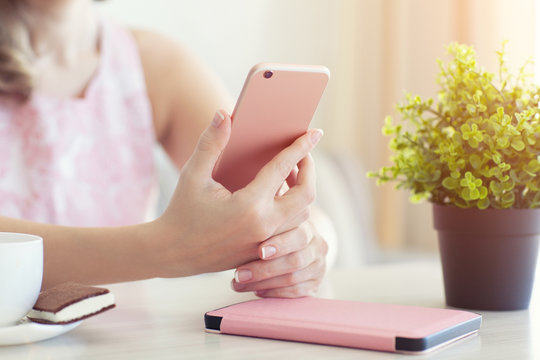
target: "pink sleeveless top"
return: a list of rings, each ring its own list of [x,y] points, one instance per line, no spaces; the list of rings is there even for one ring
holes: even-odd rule
[[[156,182],[152,152],[155,140],[150,101],[147,95],[142,67],[136,43],[127,30],[107,21],[103,21],[100,42],[100,65],[82,98],[58,99],[35,93],[27,103],[21,104],[0,96],[0,216],[5,216],[63,225],[78,226],[109,226],[133,224],[144,221],[153,199]]]

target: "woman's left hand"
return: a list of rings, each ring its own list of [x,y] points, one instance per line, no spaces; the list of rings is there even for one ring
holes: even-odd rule
[[[235,291],[242,292],[254,291],[259,297],[275,297],[290,298],[315,295],[324,276],[326,268],[326,255],[328,251],[328,246],[325,240],[317,231],[308,219],[299,226],[289,231],[271,237],[260,244],[258,250],[260,259],[238,267],[235,273],[235,277],[232,281],[232,286]]]

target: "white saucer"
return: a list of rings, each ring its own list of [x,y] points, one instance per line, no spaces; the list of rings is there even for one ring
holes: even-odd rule
[[[36,323],[29,320],[25,317],[15,325],[7,327],[0,327],[0,346],[22,344],[34,342],[52,338],[69,331],[80,325],[81,321],[65,325],[52,325]]]

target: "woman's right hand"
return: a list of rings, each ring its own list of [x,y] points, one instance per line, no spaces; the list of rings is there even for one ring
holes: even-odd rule
[[[162,216],[152,223],[156,231],[154,263],[157,268],[157,277],[176,277],[223,270],[233,268],[258,258],[257,247],[261,242],[274,235],[288,231],[299,226],[309,215],[309,206],[315,199],[315,174],[311,168],[302,176],[306,180],[290,189],[287,196],[276,196],[278,190],[299,161],[309,154],[320,138],[321,130],[310,130],[281,152],[262,168],[254,180],[244,188],[232,193],[211,178],[213,169],[230,136],[231,126],[231,119],[224,111],[218,111],[212,123],[203,133],[192,156],[182,169],[175,192],[167,209]]]

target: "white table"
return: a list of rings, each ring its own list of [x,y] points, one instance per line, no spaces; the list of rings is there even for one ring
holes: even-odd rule
[[[213,274],[183,279],[160,279],[107,286],[116,296],[117,308],[101,315],[86,320],[77,328],[70,332],[50,340],[21,346],[0,347],[0,359],[152,359],[365,359],[405,359],[405,355],[310,344],[205,333],[203,322],[204,312],[226,305],[254,298],[253,295],[234,293],[229,287],[230,274]],[[340,299],[381,302],[438,307],[444,307],[442,280],[439,262],[423,262],[372,266],[356,271],[332,271],[328,276],[322,296]],[[431,359],[540,359],[540,289],[537,285],[529,311],[503,312],[484,312],[483,324],[478,336],[471,337],[431,354],[412,357],[416,359],[427,357]]]

